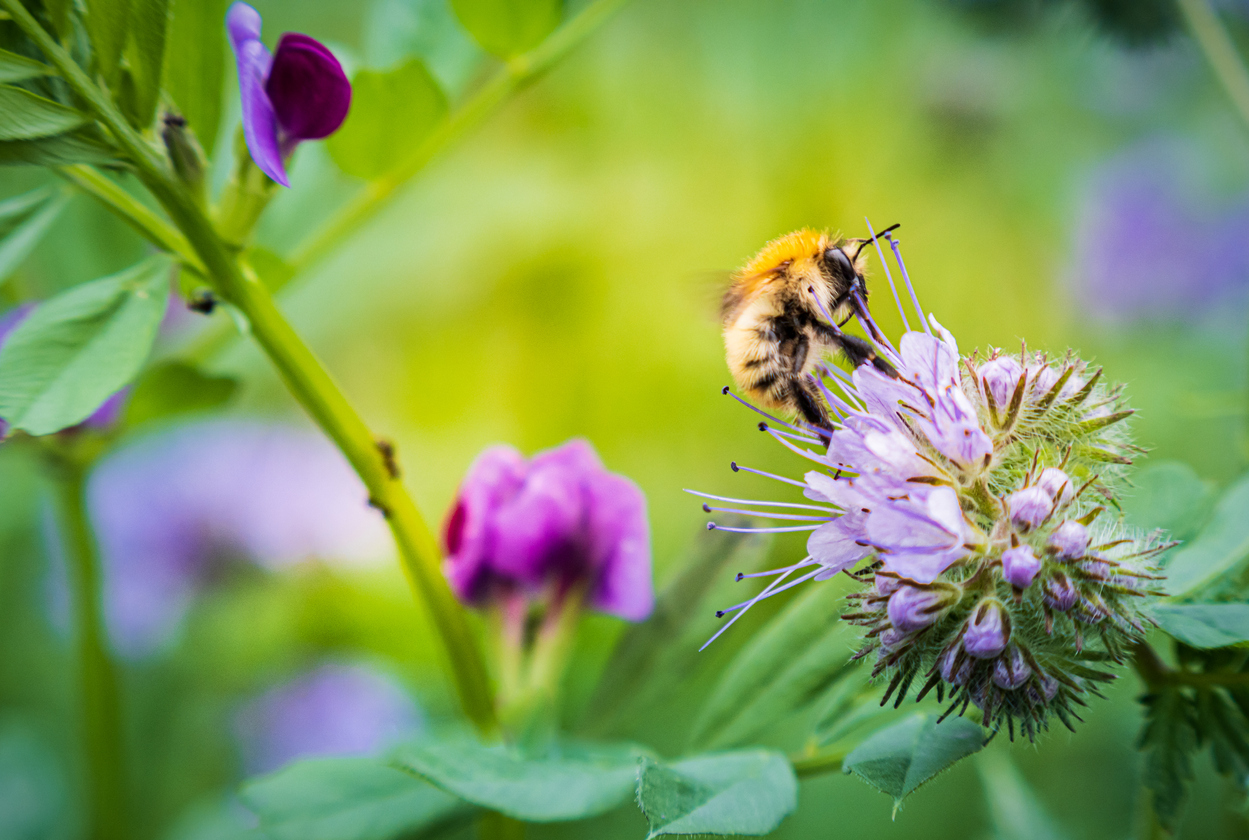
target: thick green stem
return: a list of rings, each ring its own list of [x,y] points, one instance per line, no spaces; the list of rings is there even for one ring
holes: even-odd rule
[[[1197,42],[1243,121],[1249,126],[1249,73],[1241,59],[1231,38],[1207,0],[1178,0],[1179,6]]]
[[[1166,665],[1151,646],[1141,641],[1133,648],[1133,664],[1138,674],[1149,689],[1155,691],[1169,687],[1215,688],[1220,687],[1249,687],[1249,672],[1209,672],[1201,673],[1172,668]]]
[[[102,609],[100,567],[97,549],[90,528],[85,498],[85,469],[76,463],[58,463],[56,483],[63,548],[70,577],[80,671],[79,694],[88,773],[90,804],[90,836],[95,840],[122,840],[130,835],[127,830],[125,771],[120,694],[116,669],[108,651]]]
[[[279,312],[265,286],[249,271],[245,273],[232,249],[220,237],[192,194],[174,177],[157,151],[128,124],[110,100],[17,0],[0,0],[15,22],[34,41],[96,118],[109,129],[141,178],[200,257],[208,279],[225,300],[234,305],[247,319],[252,335],[269,356],[293,394],[346,457],[367,487],[371,501],[386,517],[399,548],[401,563],[418,600],[426,606],[443,645],[465,714],[485,733],[497,728],[489,680],[479,646],[463,611],[441,574],[439,546],[398,477],[397,468],[324,367]]]
[[[410,180],[444,149],[495,112],[512,94],[534,80],[579,44],[628,0],[596,0],[530,52],[509,60],[481,87],[425,140],[412,153],[392,174],[370,183],[295,249],[287,260],[297,273],[303,271],[333,250],[385,206],[398,188]]]

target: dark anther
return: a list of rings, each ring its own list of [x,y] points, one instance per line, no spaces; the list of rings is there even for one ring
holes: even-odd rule
[[[736,462],[731,462],[730,466],[731,466],[732,471],[736,472],[740,470]]]
[[[707,530],[713,530],[717,527],[716,526],[714,522],[708,522],[707,525]]]
[[[195,294],[187,303],[187,309],[206,315],[210,315],[214,311],[217,304],[217,300],[211,292],[202,291]]]
[[[722,393],[723,395],[727,395],[729,394],[731,389],[730,386],[725,385],[722,389]]]
[[[711,510],[708,504],[704,503],[701,508],[706,512],[710,513],[712,511]]]
[[[739,572],[736,576],[736,582],[740,582],[745,576],[744,574]]]
[[[762,421],[757,424],[759,431],[767,431],[769,427],[766,422]]]
[[[717,618],[721,618],[725,614],[723,610],[717,610],[715,614]]]
[[[389,476],[392,480],[397,480],[400,476],[400,471],[397,460],[397,454],[394,445],[391,441],[384,439],[377,439],[376,446],[382,457],[384,466]]]

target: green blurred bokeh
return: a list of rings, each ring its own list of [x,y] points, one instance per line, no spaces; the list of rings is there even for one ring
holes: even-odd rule
[[[728,382],[715,313],[726,275],[768,239],[800,226],[830,227],[854,235],[895,222],[920,299],[966,347],[1075,349],[1103,364],[1140,410],[1134,430],[1152,459],[1179,459],[1220,485],[1244,469],[1244,329],[1196,327],[1181,319],[1110,323],[1089,317],[1073,282],[1080,197],[1095,169],[1143,139],[1177,136],[1200,151],[1227,196],[1249,185],[1249,136],[1192,43],[1184,37],[1131,49],[1097,33],[1074,6],[1054,5],[1022,29],[994,27],[952,5],[924,0],[637,0],[573,55],[432,167],[371,225],[287,292],[282,305],[377,430],[396,441],[408,483],[430,520],[440,520],[468,463],[486,444],[505,440],[528,453],[580,435],[594,442],[608,466],[637,480],[649,497],[657,581],[663,582],[707,519],[685,487],[734,495],[769,491],[762,480],[729,471],[730,460],[789,475],[802,468],[719,389]],[[140,763],[153,792],[142,836],[161,836],[189,805],[213,801],[238,778],[227,722],[230,703],[327,650],[365,650],[389,660],[435,714],[448,702],[425,636],[397,570],[355,574],[312,568],[275,577],[257,573],[223,582],[197,606],[175,656],[129,668]],[[0,565],[0,705],[71,755],[68,647],[43,616],[41,516],[30,466],[7,456],[4,560]],[[1135,678],[1125,677],[1077,735],[1053,733],[1036,748],[1016,743],[1012,753],[1058,821],[1077,838],[1132,837],[1141,820]],[[920,791],[892,822],[888,799],[850,778],[828,777],[803,784],[800,809],[777,837],[957,838],[991,836],[976,772],[968,763]],[[145,250],[139,239],[86,198],[79,198],[17,278],[13,289],[38,296],[127,265]],[[322,38],[360,68],[403,54],[365,4],[275,0],[257,3],[270,33],[294,29]],[[261,245],[287,252],[355,188],[315,143],[297,153],[292,188],[277,198],[258,233]],[[237,341],[209,364],[247,383],[235,411],[305,421],[259,352]],[[1225,789],[1203,759],[1185,837],[1249,837],[1245,821],[1222,813]],[[571,692],[582,698],[618,626],[598,618],[585,627]],[[539,829],[534,836],[643,836],[642,817],[627,809],[586,827]],[[901,327],[873,257],[874,308],[893,334]],[[40,180],[25,171],[0,174],[6,196]],[[446,74],[471,77],[471,55],[442,61]],[[735,627],[743,638],[767,618],[762,608]],[[776,544],[779,557],[802,549],[792,539]]]

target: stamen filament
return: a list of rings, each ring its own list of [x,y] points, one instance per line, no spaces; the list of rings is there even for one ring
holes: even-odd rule
[[[766,500],[750,500],[716,495],[688,489],[684,489],[684,492],[701,497],[719,501],[743,504],[796,508],[823,511],[836,512],[838,508],[826,506]]]
[[[819,525],[783,527],[755,528],[723,526],[713,522],[708,522],[708,530],[717,530],[735,533],[781,533],[807,531],[812,531],[818,529]]]
[[[869,221],[865,216],[865,221],[872,237],[873,244],[878,252],[878,256],[884,269],[897,307],[904,327],[904,332],[910,332],[911,330],[909,323],[899,297],[896,285],[890,271],[889,267],[879,243],[879,239],[876,235]]]
[[[724,386],[721,393],[732,397],[744,406],[778,424],[786,427],[801,434],[804,430],[778,418],[760,409],[731,391],[730,386]],[[809,429],[805,431],[815,431],[814,429]]]
[[[920,322],[926,333],[931,336],[932,332],[918,300],[904,263],[900,254],[899,244],[890,234],[886,233],[885,237],[889,242],[899,266]]]
[[[759,470],[738,465],[736,462],[731,462],[731,467],[734,472],[742,471],[766,477],[802,488],[806,489],[805,483],[792,479]]]
[[[764,511],[756,511],[744,509],[713,507],[704,503],[703,508],[705,512],[724,512],[741,514],[751,516],[800,521],[810,521],[827,522],[833,517],[792,514],[771,513]]]
[[[732,626],[740,617],[744,615],[753,604],[764,598],[794,570],[781,575],[755,597],[752,602],[740,611],[721,627],[699,650],[701,652]],[[801,563],[796,565],[796,568],[816,562],[808,557]]]

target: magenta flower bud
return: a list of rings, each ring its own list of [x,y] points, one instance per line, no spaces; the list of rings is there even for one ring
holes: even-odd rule
[[[922,589],[907,585],[902,585],[890,596],[887,607],[887,614],[894,628],[903,633],[909,633],[936,623],[957,597],[957,591],[951,586],[936,586]]]
[[[877,594],[883,596],[888,596],[893,594],[901,584],[898,578],[878,574],[874,576],[874,588]]]
[[[574,440],[527,460],[511,447],[495,446],[482,453],[470,468],[444,526],[445,572],[456,595],[467,603],[480,606],[511,592],[537,597],[554,585],[558,593],[584,585],[588,604],[597,610],[635,621],[645,618],[654,608],[649,533],[645,498],[639,488],[628,479],[605,470],[591,446],[586,441]]]
[[[1064,573],[1058,572],[1044,583],[1044,601],[1050,608],[1065,612],[1069,611],[1075,604],[1078,598],[1078,591]]]
[[[1112,568],[1105,560],[1095,558],[1081,563],[1079,565],[1080,570],[1088,577],[1101,581],[1108,581],[1112,574]]]
[[[1049,547],[1060,557],[1066,559],[1077,559],[1083,557],[1088,549],[1090,538],[1085,526],[1076,521],[1070,520],[1064,522],[1054,530],[1049,539]]]
[[[891,627],[879,636],[881,647],[887,650],[895,649],[898,645],[906,639],[908,634]]]
[[[1007,505],[1012,519],[1016,524],[1029,528],[1034,528],[1046,521],[1052,512],[1054,505],[1052,497],[1040,487],[1032,486],[1017,491],[1009,495],[1006,499]]]
[[[1009,406],[1020,379],[1024,374],[1024,368],[1013,358],[1006,355],[987,361],[979,367],[978,372],[987,390],[991,393],[1000,412]]]
[[[235,2],[227,14],[227,30],[237,60],[244,133],[249,151],[257,166],[278,184],[289,186],[284,163],[299,142],[324,138],[338,129],[347,116],[351,99],[351,86],[338,61],[326,47],[311,37],[289,32],[282,36],[272,57],[261,40],[261,16],[247,3]]]
[[[1003,578],[1019,589],[1026,589],[1031,583],[1041,568],[1043,562],[1036,556],[1031,547],[1025,544],[1004,551],[1002,555]]]
[[[968,621],[962,640],[964,650],[970,655],[978,658],[989,659],[996,657],[1005,649],[1010,640],[1010,621],[1000,603],[992,599],[985,599],[978,604]]]
[[[1023,685],[1031,676],[1031,671],[1018,647],[1012,646],[1008,654],[1000,658],[994,663],[993,682],[999,687],[1005,690],[1013,690]]]
[[[1041,705],[1053,700],[1057,694],[1059,689],[1059,684],[1057,680],[1047,674],[1041,673],[1036,676],[1041,688],[1039,692],[1035,687],[1029,686],[1027,690],[1028,697],[1036,704]]]
[[[1050,467],[1043,470],[1035,484],[1044,490],[1054,501],[1056,505],[1066,504],[1074,497],[1075,489],[1069,476],[1063,471],[1057,468]]]

